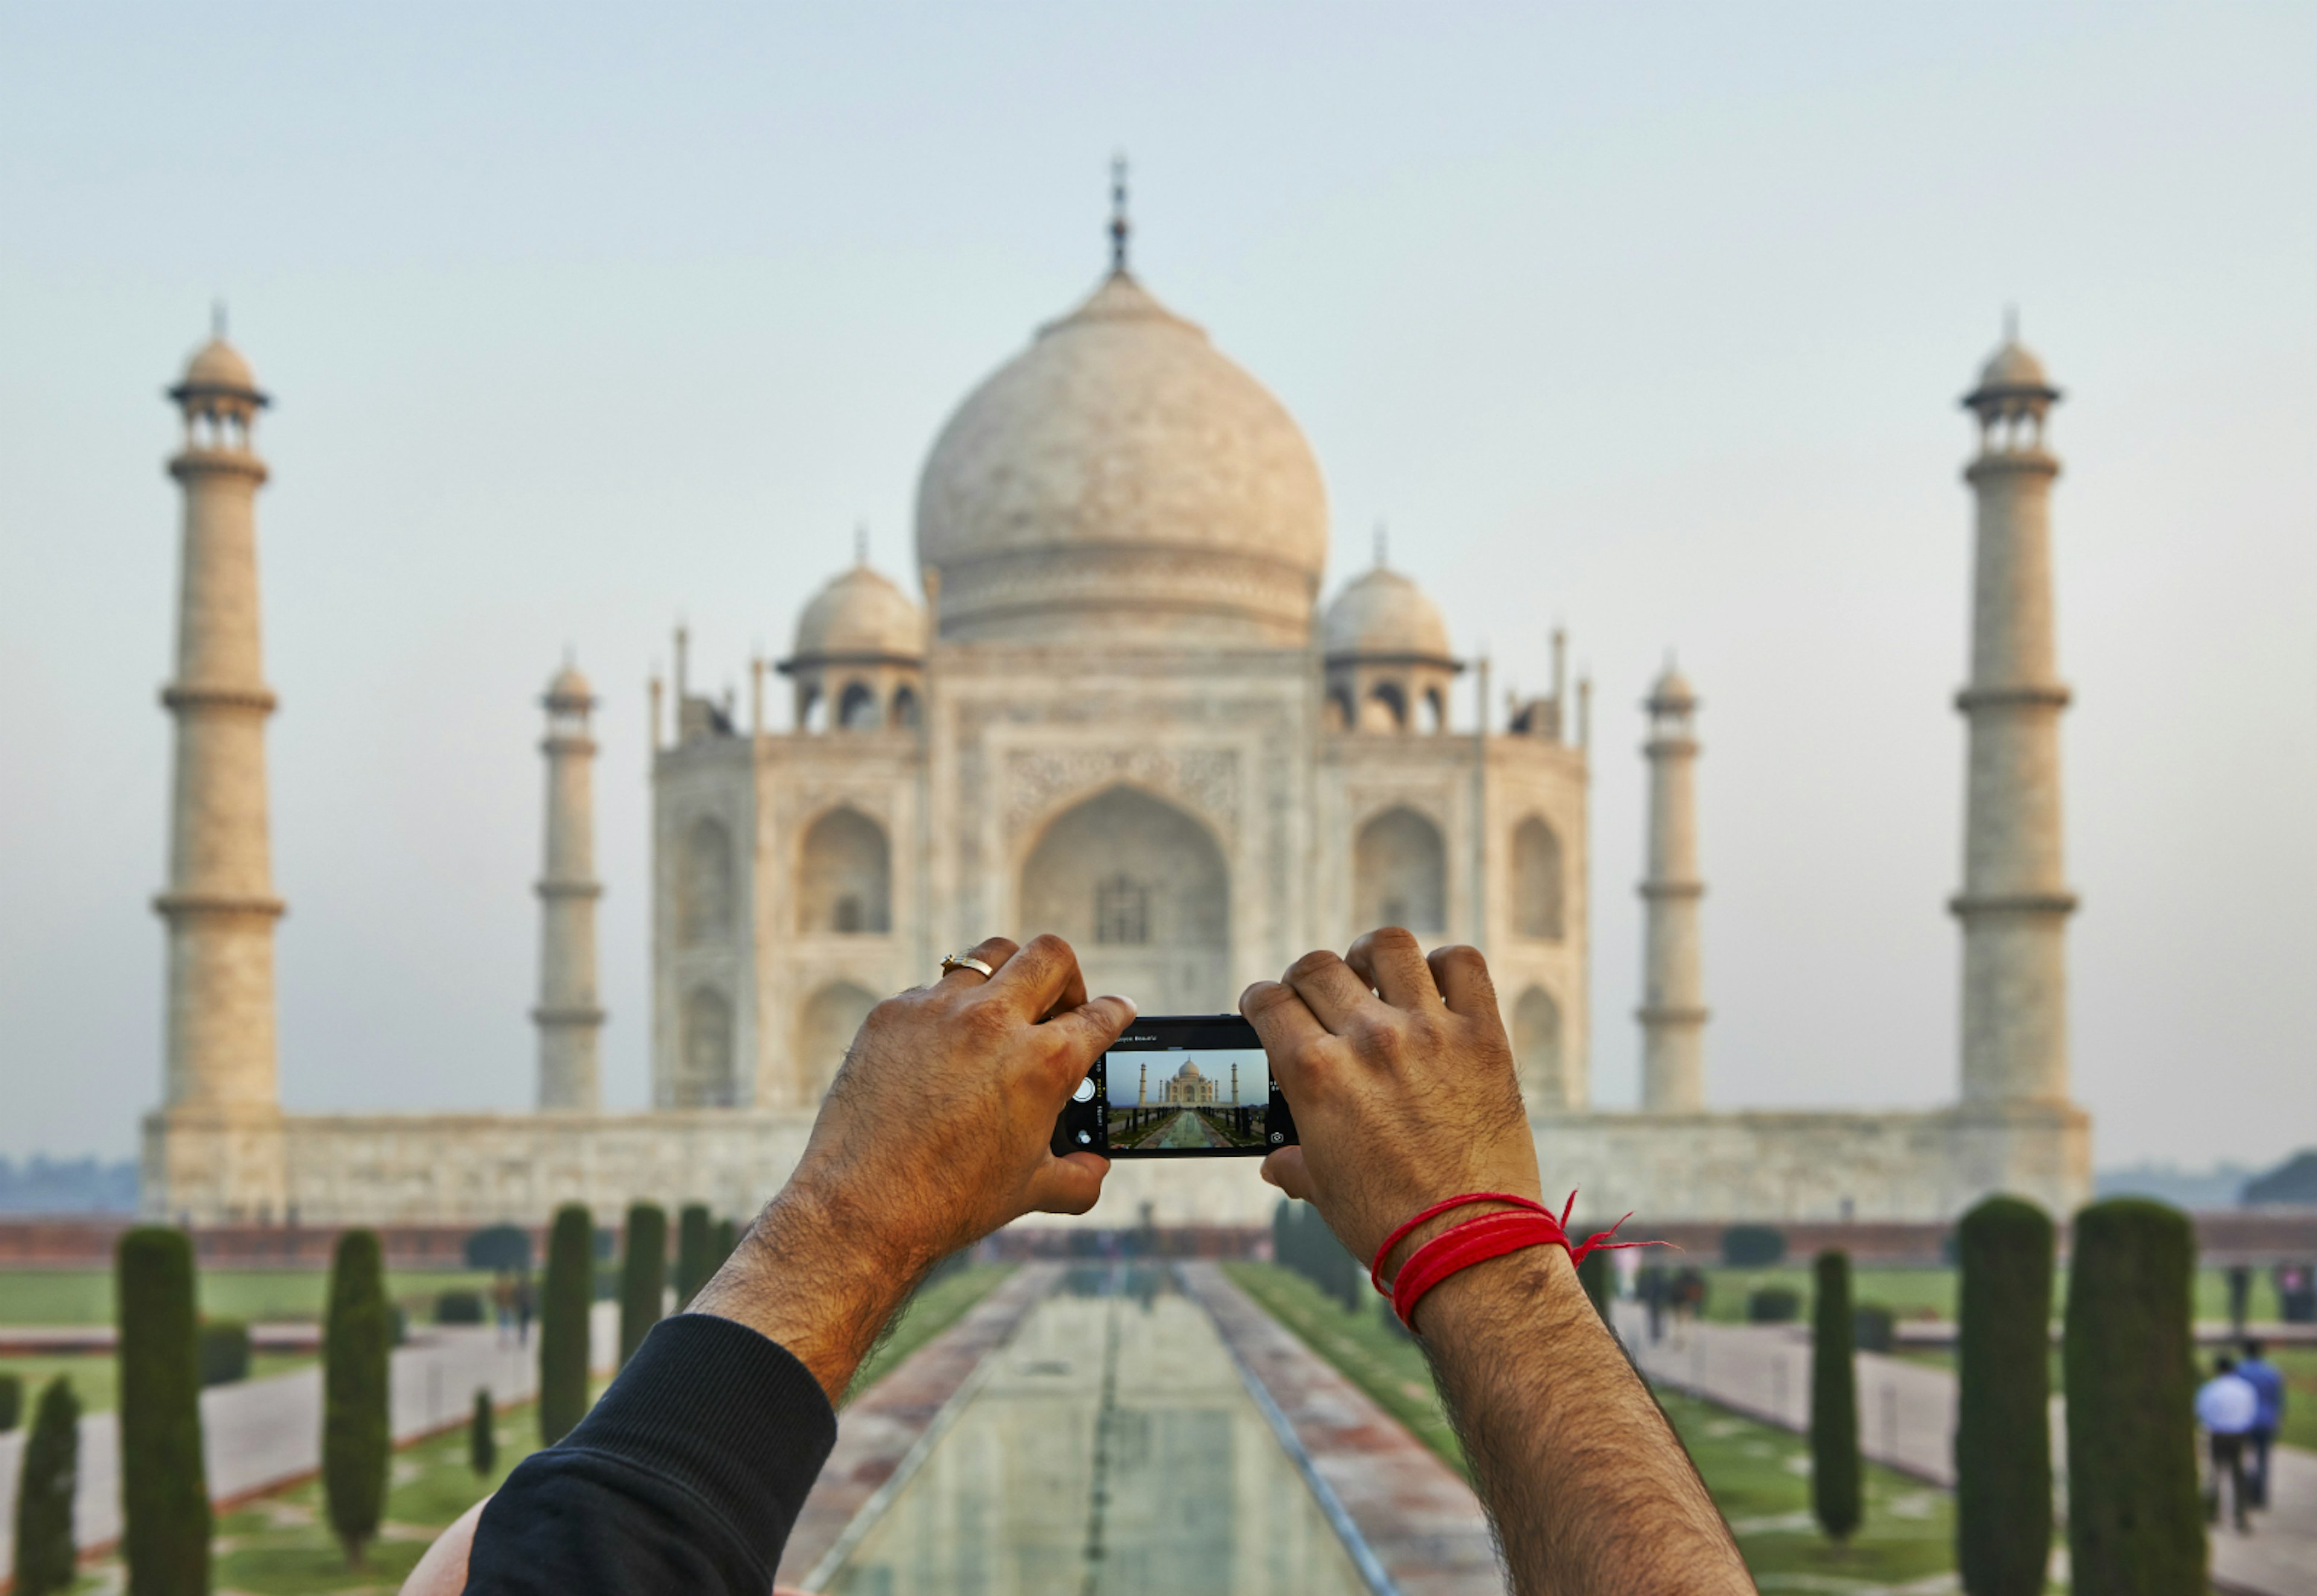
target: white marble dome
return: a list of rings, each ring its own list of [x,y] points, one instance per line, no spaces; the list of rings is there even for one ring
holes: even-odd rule
[[[1409,577],[1393,569],[1378,565],[1348,583],[1328,608],[1323,631],[1325,652],[1330,659],[1362,658],[1453,662],[1447,631],[1438,609]]]
[[[917,659],[924,655],[924,621],[919,608],[893,582],[865,565],[857,565],[832,579],[806,606],[798,623],[794,652],[798,659],[865,657]]]
[[[1293,417],[1260,383],[1215,349],[1202,328],[1170,313],[1130,275],[1120,271],[969,395],[944,428],[923,471],[917,498],[917,548],[946,640],[1035,641],[1210,641],[1294,646],[1307,643],[1328,539],[1325,491],[1315,458]]]

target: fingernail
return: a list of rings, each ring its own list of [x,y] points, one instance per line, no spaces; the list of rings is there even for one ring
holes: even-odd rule
[[[1139,1005],[1134,1000],[1121,994],[1105,994],[1104,1000],[1111,1000],[1125,1003],[1132,1013],[1139,1014]]]

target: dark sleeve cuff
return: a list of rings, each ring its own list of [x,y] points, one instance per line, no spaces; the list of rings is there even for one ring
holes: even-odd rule
[[[836,1441],[836,1415],[817,1381],[789,1351],[751,1329],[721,1318],[687,1313],[659,1323],[595,1408],[564,1440],[520,1464],[484,1511],[470,1563],[469,1592],[726,1591],[754,1595],[768,1588],[794,1520]]]
[[[769,1547],[768,1567],[836,1442],[836,1416],[817,1380],[786,1348],[731,1320],[702,1314],[682,1314],[659,1322],[599,1402],[562,1444],[620,1457],[685,1487],[724,1521],[739,1528],[780,1524],[779,1538]]]

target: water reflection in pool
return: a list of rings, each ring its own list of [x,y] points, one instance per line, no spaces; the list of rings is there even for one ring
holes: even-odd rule
[[[1296,1467],[1245,1389],[1211,1319],[1158,1270],[1085,1270],[1031,1311],[1013,1341],[995,1354],[983,1383],[825,1587],[834,1596],[1359,1596],[1367,1589]]]

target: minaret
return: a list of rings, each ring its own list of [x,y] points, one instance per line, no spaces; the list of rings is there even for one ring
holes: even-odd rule
[[[1651,717],[1651,736],[1643,749],[1651,766],[1647,876],[1639,888],[1645,903],[1644,998],[1637,1015],[1643,1030],[1642,1107],[1646,1113],[1694,1113],[1703,1108],[1702,1046],[1705,1020],[1700,966],[1699,901],[1704,891],[1697,863],[1694,770],[1699,749],[1692,722],[1698,700],[1670,661],[1644,704]]]
[[[2046,411],[2062,395],[2008,327],[2006,338],[1963,403],[1980,421],[1981,451],[1963,474],[1977,496],[1971,678],[1955,700],[1969,726],[1964,885],[1951,905],[1963,930],[1962,1095],[1966,1109],[1996,1105],[2065,1104],[2069,1093],[2064,932],[2076,902],[2062,876],[2058,728],[2070,695],[2055,672],[2049,525],[2050,491],[2061,467],[2043,442]]]
[[[550,682],[541,703],[547,713],[547,733],[541,746],[547,766],[544,866],[537,889],[541,903],[540,993],[532,1017],[539,1028],[539,1107],[544,1110],[595,1111],[600,1107],[599,1032],[605,1015],[597,1001],[595,906],[603,889],[594,876],[592,767],[596,746],[590,734],[589,715],[596,702],[584,676],[568,662]]]
[[[154,901],[167,928],[165,1111],[148,1124],[147,1206],[156,1214],[207,1220],[270,1218],[282,1205],[273,946],[275,922],[285,911],[271,881],[264,726],[277,702],[263,678],[254,498],[269,473],[252,446],[255,413],[269,403],[244,359],[222,336],[217,336],[192,357],[180,383],[167,391],[184,417],[183,445],[166,466],[183,493],[175,675],[160,696],[175,722],[168,887]]]

